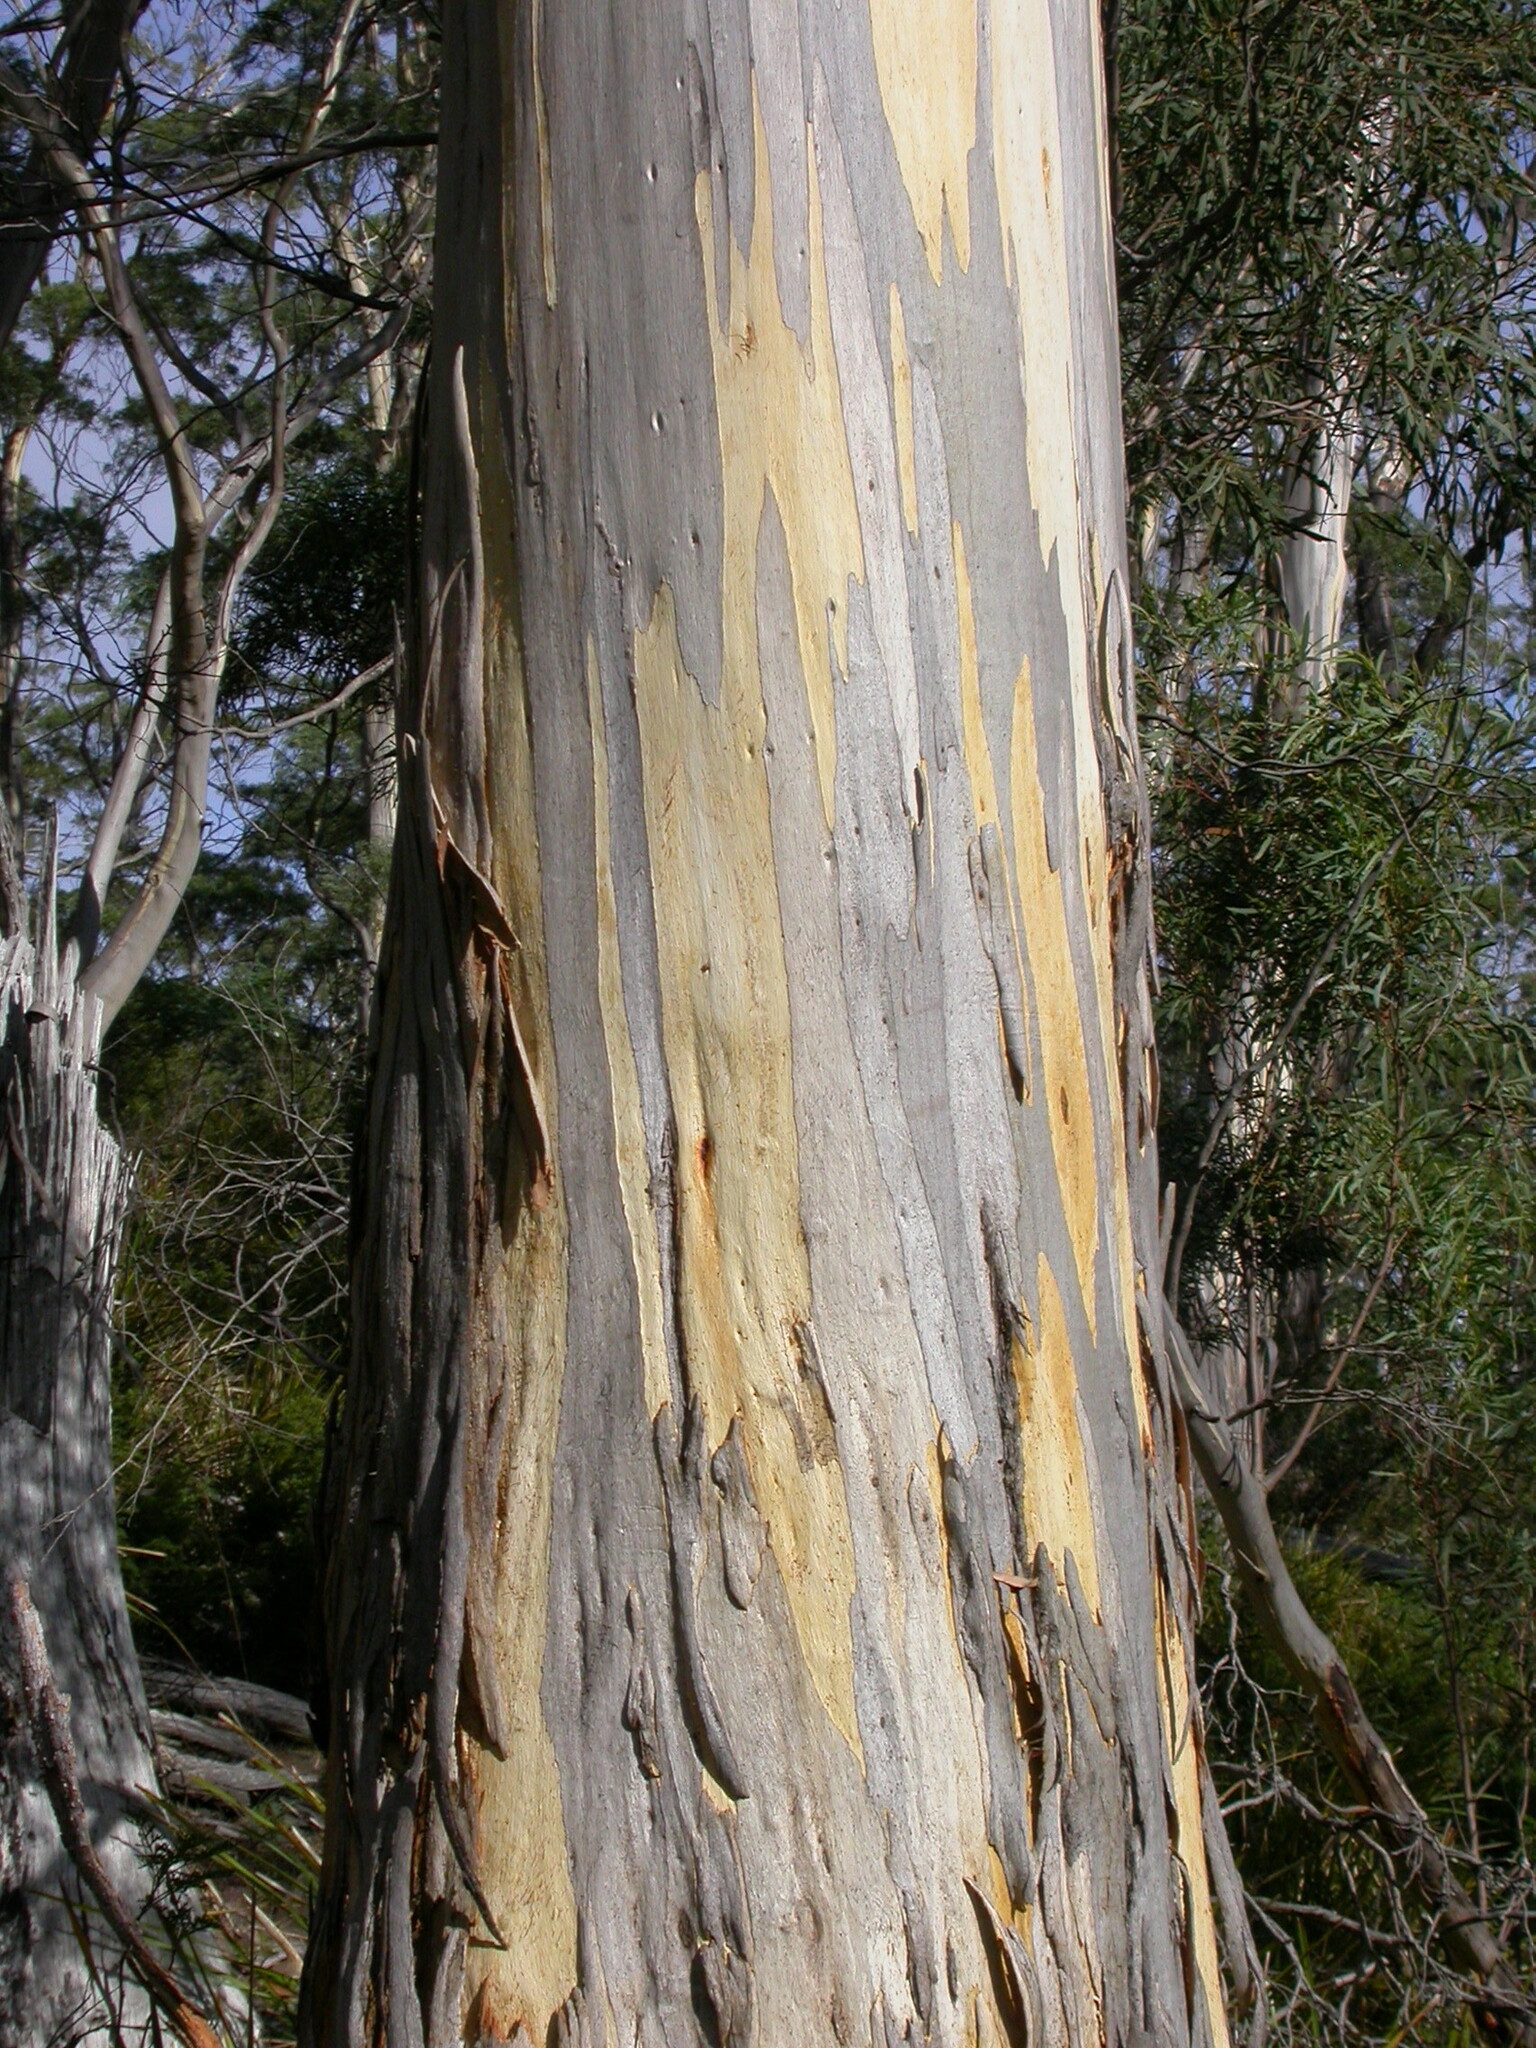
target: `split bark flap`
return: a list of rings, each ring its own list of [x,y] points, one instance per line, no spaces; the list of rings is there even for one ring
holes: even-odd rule
[[[1012,1903],[1018,1911],[1033,1903],[1036,1892],[1036,1865],[1025,1827],[1026,1790],[1023,1764],[1013,1732],[1012,1696],[998,1611],[995,1558],[968,1508],[965,1474],[946,1437],[940,1436],[941,1498],[958,1641],[982,1702],[992,1776],[989,1792],[988,1831],[1001,1863]]]
[[[1032,1958],[1013,1926],[1003,1918],[980,1888],[968,1877],[964,1883],[973,1903],[993,1973],[997,2007],[1007,2020],[1011,2042],[1022,2048],[1035,2048],[1044,2038],[1044,2014],[1038,1978]]]
[[[740,1612],[751,1610],[764,1557],[765,1530],[754,1495],[742,1439],[741,1418],[734,1415],[724,1440],[710,1462],[711,1477],[720,1496],[719,1515],[723,1573],[728,1597]]]
[[[1031,1071],[1026,1002],[1004,853],[997,825],[989,820],[969,849],[971,881],[980,919],[982,939],[994,971],[1007,1063],[1016,1099],[1023,1100],[1029,1091]]]
[[[654,1427],[657,1462],[661,1473],[667,1514],[675,1622],[685,1709],[701,1761],[734,1800],[749,1797],[747,1780],[727,1731],[719,1702],[705,1665],[697,1615],[697,1594],[702,1545],[702,1491],[707,1432],[702,1406],[696,1395],[688,1398],[681,1434],[670,1402],[659,1409]]]
[[[461,1962],[471,1902],[496,1944],[503,1940],[478,1872],[469,1791],[459,1772],[460,1727],[500,1751],[508,1723],[496,1676],[493,1615],[468,1563],[492,1551],[509,1397],[488,1322],[488,1275],[526,1205],[541,1206],[549,1185],[552,1151],[510,971],[518,940],[490,875],[483,694],[483,578],[478,499],[460,354],[449,377],[455,472],[444,500],[422,510],[446,570],[412,621],[416,686],[400,703],[400,808],[371,1060],[373,1080],[358,1164],[365,1192],[354,1272],[354,1368],[331,1430],[322,1512],[329,1539],[330,1718],[343,1754],[332,1753],[331,1777],[351,1838],[326,1856],[348,1862],[345,1924],[311,1946],[303,1998],[330,2003],[343,2039],[360,2025],[373,1985],[383,1985],[392,2016],[376,2015],[391,2039],[439,2038]],[[418,1856],[441,1877],[440,1911],[416,1912],[412,1890]],[[433,776],[435,741],[456,761],[451,788]]]

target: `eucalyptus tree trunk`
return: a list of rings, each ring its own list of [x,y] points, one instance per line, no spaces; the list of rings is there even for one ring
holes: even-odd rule
[[[46,916],[36,951],[21,935],[0,944],[0,1082],[7,1130],[0,1165],[0,1568],[27,1591],[53,1680],[68,1700],[73,1765],[89,1848],[128,1913],[142,1907],[150,1882],[137,1831],[142,1793],[157,1789],[149,1717],[128,1625],[116,1547],[109,1413],[112,1283],[129,1184],[125,1162],[98,1117],[96,1098],[99,1005],[58,974],[52,918]],[[8,1613],[0,1617],[0,2044],[134,2044],[150,2038],[151,2018],[144,1992],[79,1872],[80,1856],[60,1826],[56,1764],[34,1713],[27,1647]]]
[[[1144,809],[1131,713],[1122,477],[1096,10],[1089,0],[479,0],[446,7],[435,341],[421,467],[421,560],[400,717],[400,808],[359,1173],[354,1358],[327,1473],[328,1833],[301,2022],[307,2043],[875,2043],[1224,2043],[1212,1886],[1235,1897],[1191,1692],[1189,1506],[1160,1334]]]
[[[1318,423],[1286,475],[1286,514],[1294,522],[1279,549],[1278,574],[1295,674],[1283,708],[1293,712],[1302,708],[1310,694],[1328,687],[1336,664],[1349,579],[1346,541],[1359,434],[1352,412],[1341,413],[1338,395],[1314,384],[1310,395],[1318,405]]]

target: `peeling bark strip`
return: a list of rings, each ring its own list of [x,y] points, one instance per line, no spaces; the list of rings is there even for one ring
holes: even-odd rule
[[[1137,1333],[1157,1219],[1143,797],[1129,698],[1122,494],[1096,17],[1089,0],[449,0],[438,288],[398,832],[357,1208],[356,1349],[329,1472],[330,1826],[302,2023],[309,2045],[582,2044],[1225,2044],[1206,1840],[1219,1842],[1192,1700],[1189,1501],[1173,1392]]]
[[[98,1118],[95,1092],[100,1007],[57,974],[51,872],[45,879],[37,949],[20,936],[0,944],[0,1416],[0,1553],[7,1575],[26,1588],[26,1611],[47,1645],[47,1661],[73,1711],[56,1733],[71,1738],[78,1827],[92,1861],[129,1913],[141,1907],[149,1880],[136,1841],[135,1795],[156,1788],[149,1716],[129,1635],[117,1556],[108,1419],[112,1281],[128,1189],[127,1165]],[[13,1626],[0,1620],[0,2043],[70,2039],[85,2048],[138,2036],[151,2025],[150,2005],[115,1934],[84,1901],[80,1860],[56,1814],[47,1756],[38,1748],[25,1647]],[[90,1921],[94,1959],[84,1953],[76,1921]]]

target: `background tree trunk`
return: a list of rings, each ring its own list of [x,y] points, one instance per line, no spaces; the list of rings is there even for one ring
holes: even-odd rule
[[[437,323],[420,498],[421,570],[401,718],[400,812],[360,1174],[355,1359],[328,1471],[329,1837],[305,1985],[308,2042],[358,2043],[1224,2042],[1204,1828],[1233,1897],[1218,1816],[1205,1804],[1188,1640],[1191,1525],[1160,1341],[1143,813],[1131,710],[1122,477],[1096,10],[1085,0],[665,0],[457,3],[446,8]]]
[[[1349,577],[1346,543],[1354,472],[1358,450],[1358,433],[1352,421],[1325,413],[1286,477],[1286,512],[1296,525],[1285,537],[1278,554],[1278,578],[1296,672],[1284,702],[1275,707],[1283,715],[1294,715],[1314,692],[1327,689],[1336,664]],[[1336,404],[1336,394],[1317,388],[1315,394],[1319,408]]]
[[[116,1543],[109,1415],[112,1283],[130,1176],[118,1148],[99,1120],[95,1096],[100,1006],[58,975],[52,917],[45,915],[37,949],[18,936],[0,946],[1,1081],[7,1122],[0,1162],[0,1559],[29,1585],[55,1681],[71,1704],[70,1722],[87,1825],[107,1875],[130,1912],[143,1904],[149,1880],[137,1839],[135,1806],[141,1792],[156,1790],[149,1717],[127,1621]],[[18,1643],[8,1621],[0,1620],[0,2044],[138,2042],[150,2018],[147,2001],[90,1897],[60,1834],[26,1712]]]

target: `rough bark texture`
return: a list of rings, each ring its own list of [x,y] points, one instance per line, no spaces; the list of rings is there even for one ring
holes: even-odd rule
[[[59,980],[50,918],[35,953],[24,937],[0,946],[0,1077],[6,1120],[0,1155],[0,1559],[29,1586],[53,1678],[67,1700],[83,1814],[102,1869],[130,1912],[142,1904],[147,1880],[136,1842],[135,1794],[155,1785],[149,1718],[128,1628],[116,1547],[109,1414],[111,1284],[129,1182],[125,1163],[97,1116],[95,1067],[100,1009]],[[136,2042],[149,2021],[149,2007],[87,1892],[60,1833],[26,1706],[25,1664],[10,1621],[0,1620],[0,2044]]]
[[[1144,809],[1132,726],[1115,349],[1096,12],[1088,0],[563,0],[447,6],[437,324],[419,499],[422,566],[401,716],[400,810],[359,1187],[355,1356],[328,1471],[329,1829],[302,2023],[309,2044],[1066,2043],[1224,2043],[1197,1721],[1189,1682],[1190,1530],[1173,1395],[1137,1312],[1157,1256]]]

